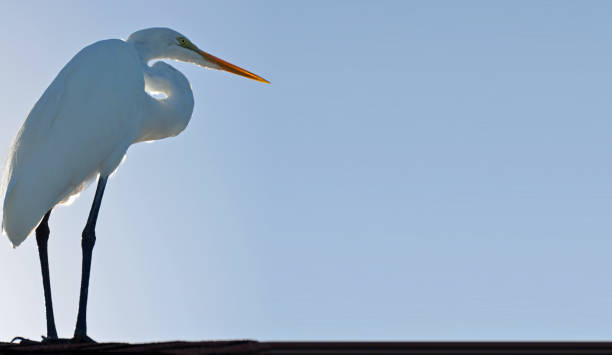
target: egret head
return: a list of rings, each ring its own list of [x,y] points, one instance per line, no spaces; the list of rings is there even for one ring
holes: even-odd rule
[[[255,80],[268,83],[268,81],[250,72],[201,50],[185,36],[178,32],[168,28],[150,28],[138,31],[129,36],[127,42],[133,43],[139,50],[147,62],[156,59],[170,59],[192,63],[203,67],[226,71]]]

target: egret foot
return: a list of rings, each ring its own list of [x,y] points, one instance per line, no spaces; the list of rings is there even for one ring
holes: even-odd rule
[[[41,343],[44,344],[50,344],[48,345],[57,344],[66,344],[70,343],[71,339],[59,338],[55,338],[42,336],[42,340]]]
[[[19,340],[18,344],[23,345],[28,345],[47,344],[51,345],[52,344],[67,344],[72,342],[72,339],[53,338],[49,337],[41,336],[42,340],[41,341],[37,341],[22,337],[19,336],[12,339],[10,343],[14,343]]]
[[[80,335],[75,334],[75,335],[71,340],[70,338],[70,343],[98,343],[85,334],[78,334]]]
[[[19,344],[27,345],[38,344],[39,342],[19,336],[15,336],[10,342],[11,343],[16,343],[16,341],[19,341],[18,345]]]

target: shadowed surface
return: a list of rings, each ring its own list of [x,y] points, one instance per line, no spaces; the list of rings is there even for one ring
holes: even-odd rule
[[[238,341],[212,341],[190,342],[176,341],[172,342],[139,344],[117,343],[41,345],[37,344],[18,344],[0,343],[0,354],[16,353],[68,354],[73,353],[127,353],[136,354],[143,353],[166,354],[307,354],[464,354],[606,354],[612,353],[612,342],[261,342],[245,340]]]

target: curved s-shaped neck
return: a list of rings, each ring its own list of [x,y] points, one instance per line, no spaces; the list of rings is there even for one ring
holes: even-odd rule
[[[145,91],[148,93],[155,93],[160,94],[165,98],[155,98],[149,95],[145,95],[147,111],[144,116],[142,122],[141,131],[136,141],[145,141],[156,140],[175,136],[185,129],[190,120],[194,105],[194,100],[190,85],[184,75],[168,64],[163,62],[156,62],[153,66],[143,65],[143,72],[145,83]]]

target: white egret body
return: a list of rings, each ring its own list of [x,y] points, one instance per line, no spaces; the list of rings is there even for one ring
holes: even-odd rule
[[[9,153],[3,178],[4,198],[2,228],[14,246],[18,246],[43,220],[45,229],[49,213],[57,204],[65,202],[76,195],[96,176],[100,176],[98,190],[83,239],[88,232],[93,236],[99,205],[107,178],[118,166],[131,144],[175,136],[185,129],[191,117],[194,101],[189,82],[178,70],[161,61],[149,67],[148,62],[157,59],[169,59],[189,62],[204,67],[224,70],[266,83],[262,78],[202,51],[178,32],[165,28],[152,28],[135,32],[126,41],[115,39],[99,41],[83,49],[63,68],[32,109],[16,137]],[[41,264],[45,281],[46,241],[43,234],[45,261],[41,253]],[[159,92],[165,94],[163,99],[154,98],[146,92]],[[77,321],[76,335],[86,336]],[[45,287],[46,302],[51,303],[49,289],[49,298]],[[87,268],[87,283],[90,274]]]

